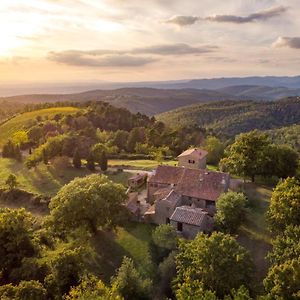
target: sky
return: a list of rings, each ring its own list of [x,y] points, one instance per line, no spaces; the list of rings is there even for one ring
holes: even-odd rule
[[[119,82],[172,80],[184,79],[260,75],[299,75],[300,63],[300,0],[144,0],[0,0],[0,84],[17,83],[68,82],[109,81]]]

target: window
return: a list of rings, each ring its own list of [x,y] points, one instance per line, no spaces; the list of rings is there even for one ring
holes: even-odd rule
[[[170,219],[168,218],[166,218],[166,224],[170,224]]]
[[[180,222],[178,222],[177,225],[177,231],[180,231],[181,232],[183,228],[183,224]]]
[[[191,164],[195,164],[195,161],[193,160],[189,160],[187,161]]]

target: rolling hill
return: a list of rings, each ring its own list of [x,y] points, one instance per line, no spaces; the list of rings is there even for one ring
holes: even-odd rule
[[[59,94],[55,95],[51,94],[37,95],[25,95],[0,98],[0,100],[21,103],[36,103],[47,102],[70,101],[82,102],[89,101],[104,101],[118,107],[124,107],[135,113],[139,112],[148,115],[152,115],[174,109],[178,107],[189,105],[196,103],[206,102],[220,100],[234,100],[238,98],[221,92],[209,90],[186,89],[176,90],[145,88],[121,88],[123,89],[111,90],[96,90],[73,94]]]
[[[274,101],[265,102],[259,101],[228,101],[200,104],[190,106],[181,108],[158,115],[157,119],[165,123],[170,127],[187,126],[198,126],[203,127],[223,138],[230,138],[242,132],[246,132],[255,129],[266,130],[290,125],[300,123],[300,101],[299,97],[295,97]]]
[[[0,125],[0,146],[2,146],[6,141],[12,137],[13,133],[19,130],[20,130],[30,122],[31,122],[38,116],[43,117],[47,116],[51,118],[52,117],[59,113],[66,114],[70,114],[75,112],[78,111],[78,108],[72,107],[57,107],[53,108],[50,108],[32,111],[33,112],[28,112],[20,114],[12,118],[6,122]]]

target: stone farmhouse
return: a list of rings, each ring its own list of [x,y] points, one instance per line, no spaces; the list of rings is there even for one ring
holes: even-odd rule
[[[147,201],[151,206],[144,216],[145,220],[151,222],[158,224],[170,224],[175,227],[177,231],[187,238],[194,238],[198,232],[203,232],[208,233],[212,231],[214,223],[213,217],[216,211],[216,202],[221,194],[228,191],[230,181],[230,177],[228,173],[205,170],[207,152],[200,149],[192,149],[186,151],[178,157],[179,163],[178,167],[167,166],[163,165],[159,166],[147,180]]]

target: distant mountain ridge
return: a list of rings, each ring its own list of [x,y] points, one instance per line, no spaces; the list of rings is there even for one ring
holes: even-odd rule
[[[57,102],[66,101],[74,101],[78,102],[91,101],[106,101],[113,105],[126,108],[135,113],[139,112],[149,115],[153,115],[161,113],[181,107],[199,103],[228,100],[262,100],[264,101],[277,100],[282,98],[300,96],[300,75],[296,77],[264,77],[230,78],[202,79],[197,80],[154,83],[136,83],[137,85],[148,84],[152,84],[160,87],[130,87],[114,89],[96,89],[78,93],[38,94],[34,94],[4,97],[0,98],[0,106],[2,101],[8,101],[22,103]],[[258,82],[262,83],[260,85],[252,84]],[[238,83],[236,85],[226,85],[226,84]],[[271,85],[261,85],[268,82]],[[290,86],[299,86],[298,88],[292,87]],[[284,84],[291,87],[282,86]]]
[[[205,89],[216,90],[231,86],[257,86],[278,87],[292,89],[300,89],[300,76],[252,76],[250,77],[225,77],[215,78],[193,79],[180,80],[158,81],[125,82],[109,82],[101,81],[79,82],[60,82],[36,83],[0,84],[0,96],[8,96],[30,94],[66,94],[79,93],[92,90],[110,90],[124,88],[145,88],[168,89]]]
[[[211,90],[187,89],[175,89],[171,90],[165,89],[143,88],[121,88],[123,89],[109,90],[96,90],[73,94],[46,94],[37,95],[39,94],[7,97],[0,98],[0,101],[9,101],[21,103],[59,102],[66,101],[74,101],[78,102],[91,101],[104,101],[119,107],[124,107],[135,113],[140,112],[149,115],[153,115],[180,107],[197,103],[201,103],[219,100],[237,100],[237,97],[216,91]]]

